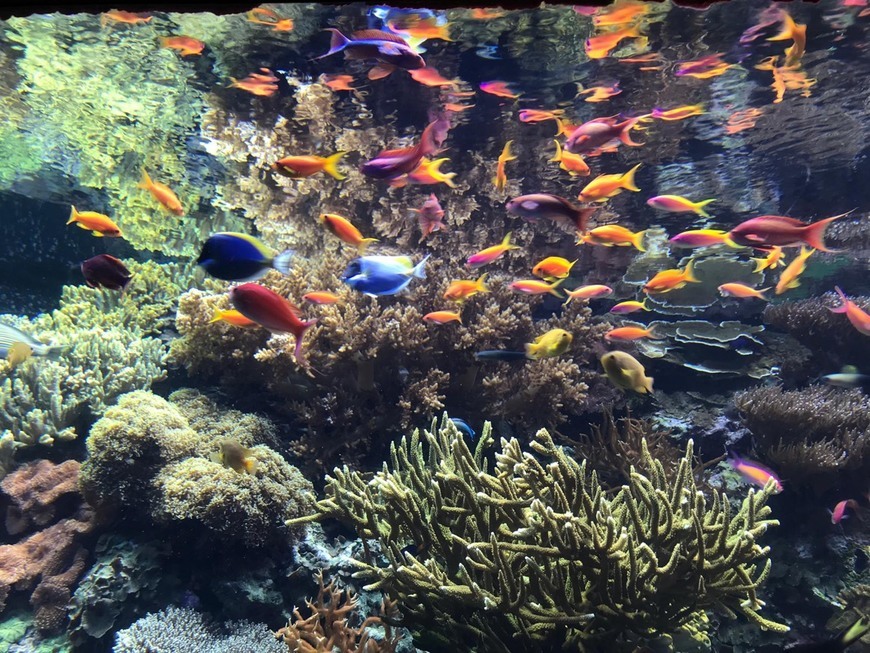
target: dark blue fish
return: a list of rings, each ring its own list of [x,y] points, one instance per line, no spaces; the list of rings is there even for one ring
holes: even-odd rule
[[[463,420],[459,418],[450,418],[450,420],[462,434],[466,436],[473,442],[476,438],[476,432]]]
[[[508,361],[527,360],[526,352],[520,351],[495,350],[483,350],[485,351],[476,352],[474,355],[475,360],[489,360]]]
[[[107,254],[101,254],[84,261],[81,265],[81,270],[86,282],[89,287],[94,288],[102,287],[111,290],[124,290],[133,276],[121,260]]]
[[[424,268],[428,255],[415,266],[408,256],[370,256],[360,257],[351,262],[342,275],[342,280],[356,290],[372,296],[394,295],[405,289],[414,277],[425,279],[425,272]]]
[[[353,33],[349,39],[336,28],[327,28],[332,34],[329,52],[314,58],[319,59],[343,51],[347,59],[368,59],[407,70],[412,70],[425,67],[425,60],[417,53],[399,36],[380,30],[365,30]]]
[[[213,235],[207,240],[197,261],[211,276],[228,281],[253,281],[263,276],[271,267],[284,274],[289,273],[293,250],[287,250],[277,255],[253,236],[247,234],[230,232],[221,232]]]

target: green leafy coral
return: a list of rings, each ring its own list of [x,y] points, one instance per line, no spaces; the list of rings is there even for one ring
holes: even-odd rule
[[[391,461],[369,481],[346,466],[327,479],[326,498],[317,504],[318,513],[289,523],[335,518],[351,523],[362,538],[378,540],[388,563],[362,562],[356,576],[370,581],[369,589],[380,589],[398,600],[409,625],[436,631],[455,645],[479,640],[491,651],[516,650],[517,639],[525,650],[542,650],[557,640],[581,644],[609,641],[614,652],[637,641],[676,632],[686,625],[703,623],[703,610],[716,609],[734,617],[738,612],[763,628],[784,631],[788,628],[762,616],[757,590],[770,571],[769,549],[757,543],[767,528],[777,524],[765,503],[774,488],[750,492],[735,513],[725,495],[715,491],[710,499],[697,490],[692,473],[691,443],[672,478],[644,446],[640,465],[614,496],[608,496],[588,464],[570,459],[545,430],[538,431],[531,446],[534,452],[523,451],[517,439],[502,440],[491,472],[487,455],[494,441],[487,424],[473,452],[446,417],[439,428],[414,433],[391,447]],[[413,543],[416,555],[403,551]]]

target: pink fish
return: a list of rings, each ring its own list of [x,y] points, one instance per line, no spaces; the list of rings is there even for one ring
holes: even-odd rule
[[[419,143],[413,146],[382,151],[374,158],[362,164],[360,169],[363,174],[376,179],[392,179],[411,172],[417,168],[424,157],[435,153],[440,146],[438,141],[441,136],[446,134],[442,120],[439,118],[428,125],[423,132]],[[449,121],[446,126],[449,128]]]
[[[831,512],[831,524],[839,524],[844,519],[849,518],[846,514],[847,507],[853,510],[857,509],[858,505],[856,501],[852,499],[839,501]]]
[[[825,245],[823,240],[826,227],[833,221],[848,215],[853,211],[844,213],[809,224],[790,217],[769,215],[760,216],[743,222],[732,229],[728,234],[729,240],[739,245],[761,249],[768,249],[772,246],[787,247],[798,246],[805,244],[820,251],[830,251]]]
[[[600,154],[603,148],[614,146],[620,142],[629,146],[638,146],[643,145],[633,141],[630,136],[630,130],[636,125],[640,118],[631,118],[620,122],[614,117],[608,118],[597,118],[584,123],[573,130],[565,143],[565,149],[571,153],[593,155]]]
[[[448,228],[443,222],[445,213],[434,193],[431,193],[429,198],[425,201],[420,209],[411,209],[417,216],[422,235],[419,242],[423,242],[432,232]]]
[[[773,471],[758,463],[747,459],[743,459],[732,454],[728,459],[728,461],[736,471],[742,475],[744,479],[753,484],[763,488],[769,480],[773,480],[775,485],[775,493],[780,493],[783,489],[782,483]]]
[[[845,313],[848,319],[851,323],[861,334],[870,336],[870,314],[869,314],[852,301],[848,299],[839,287],[834,287],[842,302],[841,306],[834,308],[829,308],[830,311],[836,313]]]

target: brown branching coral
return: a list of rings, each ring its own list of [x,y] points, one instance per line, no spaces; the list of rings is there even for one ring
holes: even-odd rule
[[[382,603],[382,616],[369,616],[358,626],[351,625],[357,616],[358,600],[352,592],[343,590],[337,587],[334,580],[325,585],[321,571],[316,576],[320,587],[315,600],[306,600],[306,605],[311,614],[304,618],[298,608],[294,609],[293,618],[287,625],[276,632],[276,637],[287,644],[291,653],[385,653],[394,653],[402,636],[393,634],[390,624],[383,617],[391,616],[395,618],[395,602]],[[369,626],[384,626],[385,634],[382,639],[372,638],[369,630]]]
[[[836,484],[845,486],[854,480],[857,490],[864,491],[870,467],[870,399],[857,390],[845,390],[816,386],[797,391],[787,391],[775,386],[765,386],[739,393],[735,398],[735,404],[753,435],[754,447],[760,457],[774,467],[781,476],[794,486],[809,486],[820,492]]]

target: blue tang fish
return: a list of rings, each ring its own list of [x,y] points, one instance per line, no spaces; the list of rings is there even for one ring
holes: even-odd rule
[[[459,418],[450,418],[450,420],[462,434],[466,436],[473,442],[476,438],[476,432],[463,420]]]
[[[284,274],[289,274],[291,260],[294,254],[292,250],[287,250],[277,255],[257,239],[247,234],[231,232],[220,232],[208,238],[197,261],[211,276],[228,281],[253,281],[263,276],[271,267]]]
[[[342,280],[356,290],[372,296],[393,295],[398,293],[406,288],[414,277],[424,279],[426,274],[424,268],[428,255],[415,266],[409,256],[368,256],[360,257],[352,261],[342,275]]]

